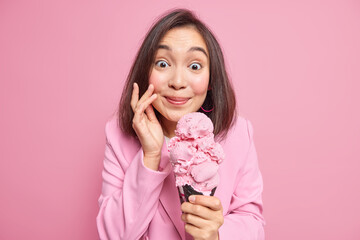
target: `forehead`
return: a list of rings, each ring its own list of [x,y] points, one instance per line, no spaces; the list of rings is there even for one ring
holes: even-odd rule
[[[183,48],[187,49],[195,46],[200,47],[204,48],[208,53],[208,51],[205,40],[204,39],[197,29],[193,26],[183,26],[181,27],[177,27],[170,30],[164,35],[164,37],[160,40],[159,45],[167,45],[172,48]]]

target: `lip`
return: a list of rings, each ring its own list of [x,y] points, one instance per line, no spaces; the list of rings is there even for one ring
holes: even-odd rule
[[[165,97],[168,102],[174,105],[183,105],[187,103],[190,98],[173,97],[172,97]]]

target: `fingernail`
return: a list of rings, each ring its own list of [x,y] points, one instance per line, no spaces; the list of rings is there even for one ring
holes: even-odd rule
[[[195,202],[195,197],[196,196],[192,195],[189,197],[189,201],[193,203]]]

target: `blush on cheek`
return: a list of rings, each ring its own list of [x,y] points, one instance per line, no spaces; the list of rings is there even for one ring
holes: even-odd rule
[[[194,93],[197,94],[202,94],[206,92],[207,92],[209,83],[209,76],[205,75],[203,76],[198,76],[197,78],[193,79],[192,84],[191,86]]]
[[[153,84],[154,88],[154,92],[157,93],[160,88],[161,90],[161,86],[164,84],[161,76],[154,71],[153,71],[150,76],[149,79],[149,84]]]

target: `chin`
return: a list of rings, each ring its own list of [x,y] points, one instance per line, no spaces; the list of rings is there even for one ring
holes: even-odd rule
[[[168,120],[173,122],[177,122],[185,115],[192,112],[196,112],[194,111],[178,111],[180,112],[173,113],[168,115],[168,119],[167,117]]]
[[[172,115],[167,118],[167,120],[174,122],[178,122],[186,113],[182,114],[180,114]]]

